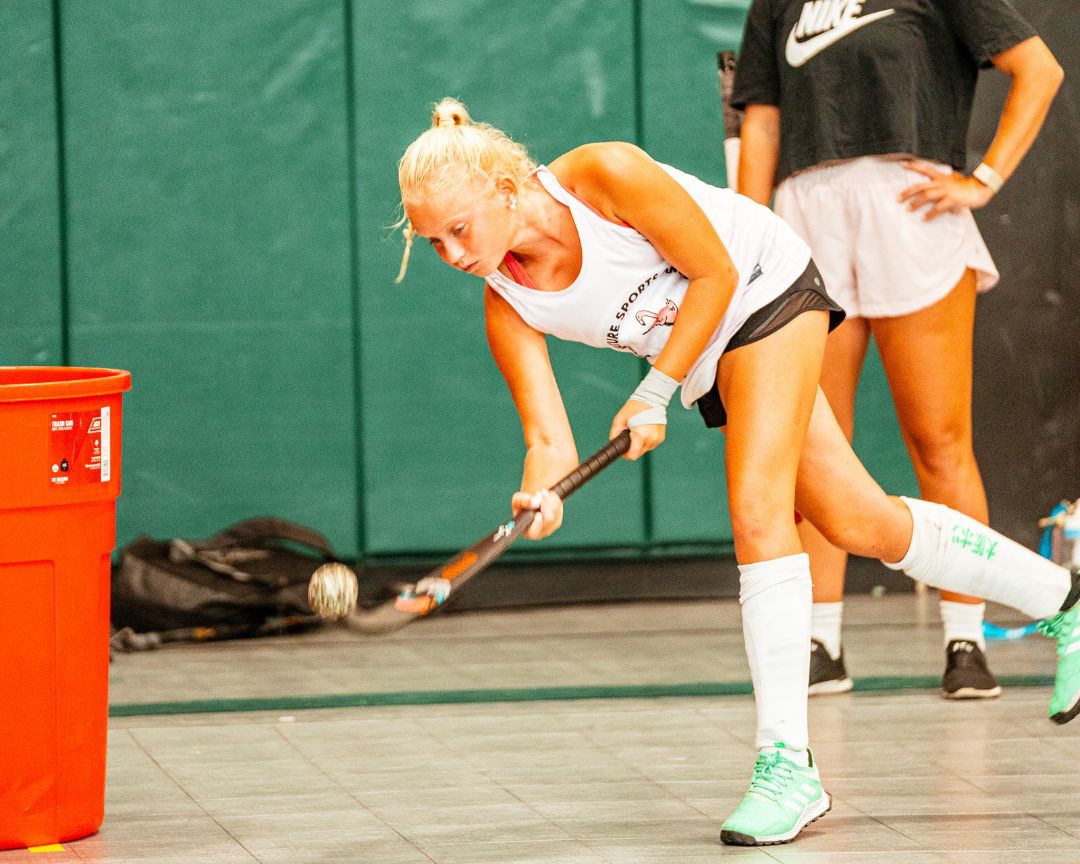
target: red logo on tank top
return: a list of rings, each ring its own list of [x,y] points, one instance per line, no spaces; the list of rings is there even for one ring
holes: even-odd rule
[[[636,313],[635,318],[639,325],[643,325],[651,321],[648,326],[643,333],[648,333],[657,326],[672,326],[675,322],[678,312],[678,306],[673,300],[668,299],[663,307],[656,313],[645,310],[640,311]]]

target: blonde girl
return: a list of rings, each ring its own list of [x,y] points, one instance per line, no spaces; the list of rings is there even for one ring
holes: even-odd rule
[[[1079,612],[1070,573],[967,517],[939,505],[885,495],[855,457],[818,387],[827,333],[844,317],[826,291],[805,243],[766,207],[655,161],[637,147],[619,142],[585,144],[543,165],[535,165],[521,147],[495,128],[472,122],[461,103],[445,99],[434,111],[433,125],[407,149],[398,166],[409,245],[424,238],[447,264],[484,280],[487,339],[521,419],[526,447],[522,483],[511,504],[541,510],[527,534],[535,540],[552,534],[565,518],[561,501],[546,489],[579,461],[572,431],[547,352],[545,334],[639,355],[652,368],[613,416],[611,436],[630,428],[632,460],[664,441],[667,407],[678,390],[683,407],[697,407],[707,425],[725,430],[727,477],[745,640],[757,707],[757,757],[746,798],[721,827],[722,842],[743,845],[786,843],[832,806],[808,743],[806,702],[810,636],[811,579],[795,525],[796,508],[835,544],[856,554],[878,558],[924,582],[989,597],[1036,617],[1050,616],[1063,653],[1050,714],[1063,723],[1080,711],[1080,651],[1067,652]]]

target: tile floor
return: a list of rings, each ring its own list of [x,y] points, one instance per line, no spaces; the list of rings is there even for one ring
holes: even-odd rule
[[[1080,721],[1060,728],[1045,719],[1048,686],[1009,687],[998,701],[949,704],[924,686],[939,677],[943,658],[934,600],[907,595],[849,598],[844,641],[854,677],[892,676],[896,689],[817,698],[811,702],[811,738],[835,807],[793,844],[757,850],[719,845],[720,824],[741,798],[752,766],[753,704],[750,695],[484,702],[453,701],[462,689],[589,688],[747,680],[735,601],[615,604],[445,615],[377,640],[334,629],[270,640],[175,647],[115,658],[110,702],[134,715],[110,720],[106,821],[100,833],[52,852],[0,851],[0,864],[181,864],[368,862],[375,864],[608,864],[716,861],[871,864],[1080,863]],[[441,703],[295,711],[274,705],[283,696],[405,693],[448,690]],[[1036,638],[990,645],[991,662],[999,675],[1048,675],[1054,663],[1052,643]],[[264,699],[267,711],[141,715],[139,705],[169,701],[192,713],[209,699]],[[1008,625],[1018,619],[992,608],[991,620]]]

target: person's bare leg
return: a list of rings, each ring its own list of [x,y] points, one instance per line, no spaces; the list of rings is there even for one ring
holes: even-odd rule
[[[942,503],[984,523],[988,522],[988,508],[985,490],[973,450],[971,417],[973,332],[976,293],[974,272],[969,269],[950,294],[934,305],[911,314],[892,318],[873,319],[870,324],[893,396],[901,432],[913,463],[922,499]],[[943,591],[943,598],[958,602],[981,603],[982,599]]]
[[[806,312],[769,336],[723,355],[718,365],[717,385],[727,412],[725,461],[736,558],[742,564],[803,552],[794,523],[795,482],[806,430],[817,395],[827,324],[827,312]]]
[[[853,434],[856,390],[868,345],[870,330],[865,318],[849,318],[828,335],[820,384],[837,420],[850,442]],[[813,599],[815,603],[835,603],[842,602],[847,553],[829,543],[807,519],[797,525],[803,548],[809,555],[813,582]]]
[[[974,272],[970,268],[947,296],[931,306],[907,315],[870,321],[893,396],[900,427],[918,479],[921,499],[947,505],[985,524],[988,520],[987,498],[973,449],[971,412],[973,335],[976,291]],[[981,598],[941,591],[941,608],[947,657],[942,693],[948,698],[991,698],[1002,692],[986,663],[982,624],[984,606]]]
[[[852,689],[853,683],[847,672],[842,645],[843,597],[848,553],[828,542],[809,520],[803,518],[797,525],[803,548],[809,556],[813,587],[813,603],[811,617],[811,660],[808,691],[811,696],[846,693]],[[856,392],[869,341],[869,325],[865,318],[848,318],[828,335],[820,385],[849,442],[853,436]]]
[[[819,391],[812,413],[799,467],[796,489],[796,507],[802,515],[816,525],[828,541],[850,553],[887,561],[899,561],[909,550],[912,534],[912,519],[907,507],[899,498],[886,494],[865,468],[852,449],[823,392]]]

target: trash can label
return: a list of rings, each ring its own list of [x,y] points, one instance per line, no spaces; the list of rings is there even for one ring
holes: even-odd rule
[[[91,411],[54,413],[50,415],[48,472],[50,483],[55,486],[69,486],[108,482],[111,478],[111,419],[109,406]]]

